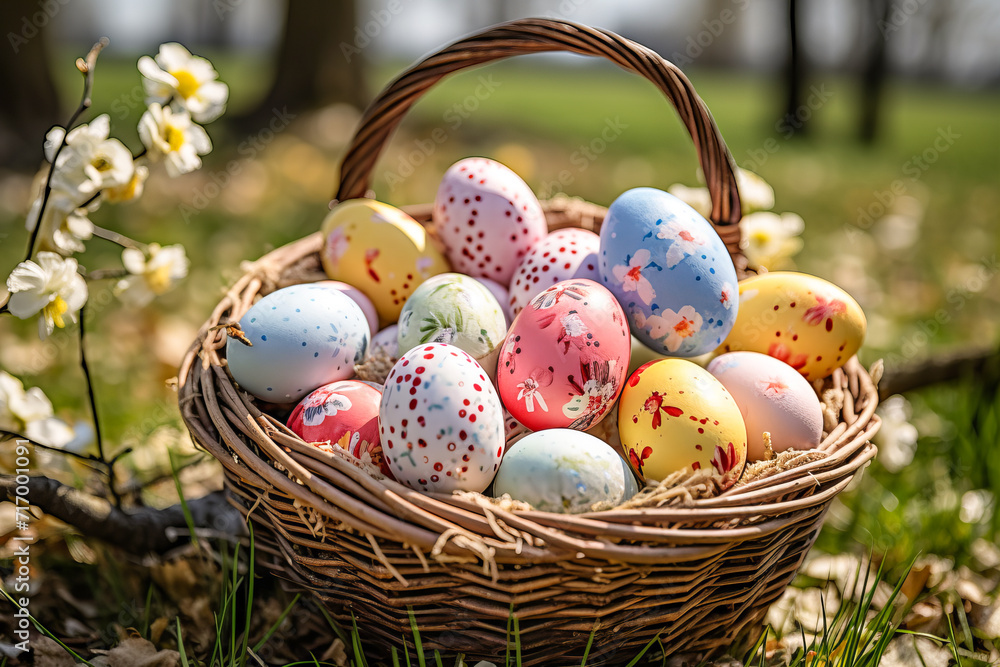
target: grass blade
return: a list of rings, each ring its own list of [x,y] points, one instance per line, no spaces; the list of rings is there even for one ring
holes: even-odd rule
[[[183,515],[189,531],[191,544],[198,548],[200,546],[198,542],[194,521],[185,497],[174,460],[174,455],[172,450],[168,452],[169,465],[171,469],[171,473],[175,483],[175,487],[179,498]]]
[[[653,645],[659,641],[660,633],[656,633],[658,634],[646,644],[639,654],[634,657],[627,665],[626,667],[634,667],[639,661],[648,651]]]
[[[438,650],[434,650],[434,655],[435,663],[436,667],[443,667],[442,659],[440,654]]]
[[[408,614],[416,652],[418,661],[419,667],[426,667],[419,630],[412,607],[408,607]]]
[[[285,620],[292,609],[301,597],[301,593],[298,593],[286,607],[277,620],[259,641],[254,645],[253,650],[255,653],[260,651],[267,642]]]
[[[595,635],[597,626],[596,623],[590,634],[585,650],[581,664],[581,667],[585,667],[592,645]]]
[[[248,521],[246,523],[248,528],[250,548],[248,570],[248,583],[247,596],[245,608],[245,618],[243,635],[240,652],[241,660],[241,666],[245,667],[251,625],[254,596],[255,558],[255,543],[252,522]]]
[[[179,616],[175,618],[176,622],[177,640],[178,651],[181,665],[181,667],[190,667],[183,641],[182,630]]]
[[[40,632],[54,641],[64,650],[72,656],[73,658],[89,667],[93,667],[92,663],[84,659],[66,645],[46,628],[29,612],[27,617],[36,628]],[[0,587],[0,593],[16,607],[20,608],[20,606],[10,595],[4,588]]]
[[[396,647],[392,646],[391,649],[391,658],[393,667],[400,667],[400,665],[397,653]]]
[[[361,667],[367,667],[367,662],[362,649],[360,637],[358,630],[356,619],[352,611],[351,615],[352,619],[352,631],[351,642],[355,660],[357,665]]]
[[[516,614],[513,618],[516,655],[516,663],[517,667],[522,667],[520,634],[519,631],[519,620]]]

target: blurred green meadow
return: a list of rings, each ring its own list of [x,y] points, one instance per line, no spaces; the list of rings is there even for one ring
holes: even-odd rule
[[[877,143],[868,147],[856,142],[860,86],[846,77],[815,74],[799,117],[809,116],[807,135],[787,137],[779,81],[759,74],[694,70],[688,76],[709,106],[738,164],[759,174],[774,188],[777,212],[795,212],[805,220],[804,249],[794,260],[798,269],[837,282],[858,299],[869,317],[869,335],[860,357],[867,366],[883,358],[888,371],[967,348],[996,348],[1000,335],[1000,292],[996,290],[1000,227],[1000,92],[964,90],[910,81],[887,85]],[[154,168],[141,198],[132,204],[106,205],[91,218],[97,224],[146,242],[183,243],[191,261],[190,275],[178,288],[142,310],[127,309],[110,295],[111,284],[92,284],[86,329],[104,435],[112,450],[133,446],[122,467],[138,480],[165,478],[144,490],[144,502],[162,506],[177,501],[167,456],[168,447],[195,459],[167,380],[225,287],[242,273],[241,263],[318,229],[336,188],[339,163],[360,114],[345,106],[294,115],[276,109],[272,127],[247,132],[221,120],[207,128],[215,146],[201,171],[174,180]],[[651,84],[608,65],[530,57],[458,74],[434,88],[412,111],[380,161],[373,185],[379,199],[398,206],[433,201],[438,180],[452,162],[470,155],[491,156],[509,165],[541,195],[568,194],[607,206],[628,187],[699,183],[694,146],[667,102]],[[916,554],[935,555],[980,573],[1000,572],[998,495],[1000,491],[1000,371],[925,388],[893,402],[880,438],[881,455],[833,507],[817,547],[830,553],[874,551],[896,574]],[[40,343],[33,324],[6,318],[0,332],[0,366],[47,393],[60,416],[72,423],[88,418],[73,332],[61,332]],[[99,62],[92,113],[110,113],[113,134],[137,151],[136,123],[143,109],[135,63],[115,59],[110,50]],[[32,174],[4,173],[0,179],[0,265],[6,274],[22,258],[27,238],[23,226]],[[268,66],[250,59],[207,53],[232,91],[229,116],[246,109],[262,94]],[[118,247],[94,238],[79,261],[89,270],[120,264]],[[218,468],[201,466],[182,473],[188,498],[222,485]],[[57,59],[55,68],[67,108],[74,106],[80,87],[69,52]],[[369,89],[377,90],[406,65],[374,71]],[[64,475],[71,479],[81,472],[67,465]]]

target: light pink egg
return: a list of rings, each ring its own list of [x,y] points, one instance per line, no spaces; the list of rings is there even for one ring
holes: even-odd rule
[[[812,386],[800,373],[786,363],[764,354],[747,351],[725,353],[713,360],[707,368],[731,394],[743,416],[747,431],[748,461],[765,459],[763,432],[769,431],[773,450],[777,452],[792,448],[805,450],[816,447],[821,441],[823,424],[822,407]]]
[[[520,177],[504,165],[486,158],[466,158],[450,167],[441,181],[434,204],[433,217],[438,236],[445,246],[446,254],[454,270],[475,277],[487,277],[507,286],[519,262],[532,246],[546,235],[547,225],[541,206],[532,191]]]
[[[316,283],[323,286],[335,289],[344,293],[359,305],[369,326],[370,334],[373,335],[379,330],[377,310],[371,300],[360,290],[347,283],[339,281],[324,280]]]
[[[598,264],[600,237],[593,232],[577,228],[569,228],[552,232],[531,248],[521,261],[512,278],[509,289],[509,304],[511,313],[514,318],[537,294],[560,281],[576,278],[584,278],[600,282]]]
[[[361,460],[368,460],[386,475],[392,477],[382,453],[378,421],[381,390],[367,383],[351,380],[345,380],[327,384],[315,390],[302,399],[290,415],[287,424],[290,429],[308,442],[315,443],[322,448],[338,446]]]
[[[624,312],[611,292],[593,280],[575,279],[558,283],[535,297],[513,322],[500,352],[497,370],[497,384],[501,399],[511,415],[528,429],[567,428],[586,430],[602,419],[621,392],[628,368],[631,340]]]

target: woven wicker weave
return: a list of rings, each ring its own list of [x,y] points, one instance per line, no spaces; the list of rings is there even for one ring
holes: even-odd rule
[[[730,646],[741,633],[757,629],[769,605],[782,594],[816,537],[831,501],[876,453],[869,440],[878,426],[875,384],[855,358],[816,386],[826,410],[825,438],[817,451],[785,455],[750,468],[739,485],[720,495],[705,475],[681,475],[645,492],[620,509],[572,516],[533,511],[517,503],[494,502],[477,494],[422,494],[392,481],[336,450],[328,453],[305,443],[264,410],[283,415],[239,390],[225,368],[225,332],[212,327],[239,319],[258,297],[284,286],[323,278],[318,255],[322,238],[315,234],[265,255],[230,289],[201,330],[181,369],[181,411],[196,441],[222,462],[234,502],[253,520],[261,564],[298,587],[313,590],[337,620],[349,626],[353,618],[376,654],[410,634],[410,609],[419,625],[424,648],[494,660],[505,653],[510,615],[518,619],[524,665],[579,665],[590,632],[595,634],[588,665],[625,664],[657,634],[666,652],[717,652]],[[366,196],[377,157],[410,106],[441,77],[463,68],[514,55],[559,50],[603,57],[652,81],[674,105],[692,137],[712,195],[714,224],[738,263],[740,205],[730,155],[707,109],[682,73],[652,51],[611,33],[562,21],[531,19],[501,25],[447,47],[404,72],[369,107],[344,161],[338,200]],[[570,226],[599,230],[604,208],[564,199],[543,203],[550,228]],[[430,224],[430,206],[407,210],[423,224]]]

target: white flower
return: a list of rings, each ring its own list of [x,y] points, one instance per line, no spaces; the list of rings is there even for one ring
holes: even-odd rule
[[[77,260],[65,259],[52,252],[40,252],[37,257],[38,263],[29,260],[19,264],[5,282],[11,295],[8,305],[10,312],[18,318],[26,319],[39,313],[39,335],[43,340],[57,327],[65,327],[65,316],[76,322],[76,313],[84,306],[88,296],[86,281],[77,273]]]
[[[0,371],[0,428],[22,435],[38,443],[55,447],[60,447],[71,442],[74,437],[74,431],[68,424],[53,416],[53,408],[51,402],[39,388],[33,387],[25,391],[21,382],[6,372]]]
[[[88,124],[83,124],[71,129],[67,135],[63,127],[53,127],[46,136],[45,155],[50,164],[56,157],[56,153],[65,136],[66,145],[59,153],[51,183],[54,190],[75,194],[80,199],[75,203],[79,206],[103,189],[121,186],[132,180],[134,169],[133,158],[128,149],[118,140],[109,138],[110,122],[107,114],[103,114]]]
[[[874,438],[875,443],[879,448],[879,459],[889,472],[898,472],[908,465],[913,459],[917,447],[918,431],[910,421],[912,411],[909,403],[902,395],[895,395],[882,402],[877,411],[883,423]]]
[[[202,57],[194,56],[179,43],[167,43],[161,45],[155,60],[146,55],[139,59],[138,68],[143,77],[143,85],[149,102],[165,104],[171,99],[180,108],[188,111],[193,119],[200,123],[207,123],[219,117],[225,110],[229,92],[227,84],[217,81],[218,75],[210,61]]]
[[[212,148],[208,135],[202,127],[192,122],[188,112],[184,111],[175,112],[154,102],[140,118],[138,129],[141,140],[148,150],[151,158],[155,160],[166,157],[167,170],[171,177],[190,172],[200,168],[202,163],[199,155],[207,154]]]
[[[775,204],[774,192],[770,185],[758,175],[738,167],[736,177],[744,216],[757,211],[770,210]]]
[[[50,193],[41,222],[42,226],[38,236],[38,250],[57,252],[64,255],[85,251],[84,242],[92,237],[94,226],[87,216],[88,210],[81,208],[65,208],[67,203],[66,199],[54,197]],[[37,224],[43,196],[39,196],[33,202],[26,219],[26,230],[33,231]]]
[[[135,166],[132,178],[126,183],[117,187],[105,189],[103,195],[106,200],[113,203],[118,203],[131,200],[138,197],[142,194],[144,188],[144,184],[149,172],[147,167],[143,165]]]
[[[168,291],[187,275],[189,263],[182,245],[174,245],[161,248],[157,243],[148,245],[149,259],[137,248],[125,248],[122,253],[122,260],[125,268],[131,275],[119,281],[114,288],[115,294],[127,304],[136,307],[141,307],[147,304],[155,297]]]
[[[741,233],[741,241],[740,246],[751,265],[774,270],[789,266],[791,257],[798,253],[804,245],[800,236],[804,228],[804,222],[801,217],[793,213],[778,214],[767,211],[760,211],[743,217],[740,223]]]
[[[708,189],[703,187],[693,188],[680,184],[674,184],[668,188],[668,192],[681,200],[693,208],[706,219],[710,216],[712,209],[711,197]]]
[[[676,312],[668,308],[664,309],[662,315],[652,315],[648,317],[643,317],[641,311],[637,313],[636,324],[642,328],[648,328],[650,337],[656,340],[662,340],[670,352],[674,352],[678,350],[686,339],[700,331],[703,323],[703,317],[690,305],[685,305]]]

